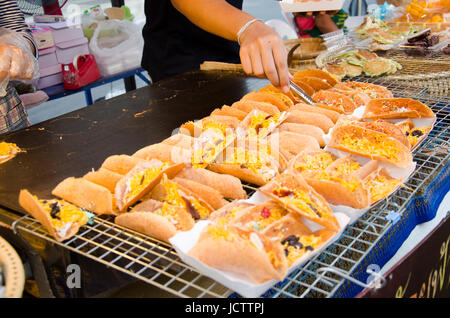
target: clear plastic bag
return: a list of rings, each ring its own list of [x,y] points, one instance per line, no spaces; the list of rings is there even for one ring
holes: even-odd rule
[[[6,89],[10,80],[16,80],[33,83],[39,78],[39,71],[38,62],[31,49],[28,41],[21,33],[0,27],[0,97],[6,96]]]
[[[100,22],[93,35],[89,44],[90,51],[95,56],[101,75],[106,76],[112,75],[139,67],[141,62],[143,46],[143,40],[140,28],[132,22],[125,20],[120,21],[116,20],[106,20]]]

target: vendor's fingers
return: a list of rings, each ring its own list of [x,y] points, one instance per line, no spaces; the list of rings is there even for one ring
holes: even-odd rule
[[[260,77],[264,76],[264,70],[261,56],[260,51],[257,46],[252,46],[250,50],[250,55],[252,68],[253,74]]]
[[[241,48],[240,51],[240,56],[241,64],[245,73],[250,74],[254,73],[253,72],[252,69],[252,64],[250,56],[248,50],[244,48]]]
[[[281,45],[273,45],[272,48],[273,55],[275,63],[277,70],[279,81],[279,86],[283,91],[288,92],[289,92],[289,82],[291,74],[290,75],[287,63],[287,53],[285,47]]]
[[[278,87],[280,86],[279,76],[276,65],[275,64],[274,58],[271,47],[263,47],[261,50],[261,55],[264,71],[265,74],[272,84]]]

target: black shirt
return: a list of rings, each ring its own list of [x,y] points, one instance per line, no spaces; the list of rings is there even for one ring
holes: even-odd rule
[[[224,39],[207,32],[199,28],[192,23],[176,9],[172,5],[170,0],[145,0],[145,7],[146,23],[143,29],[144,47],[142,62],[142,67],[146,69],[154,82],[166,77],[191,70],[198,69],[201,63],[205,61],[216,61],[234,63],[239,63],[239,45],[235,42]],[[241,10],[243,0],[227,0],[227,2]]]

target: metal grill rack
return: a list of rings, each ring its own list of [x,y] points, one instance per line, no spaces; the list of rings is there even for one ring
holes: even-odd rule
[[[429,96],[426,89],[405,86],[400,83],[383,78],[369,79],[376,84],[384,85],[392,91],[396,97],[408,97],[412,96],[430,106],[437,115],[435,127],[424,142],[414,153],[414,159],[417,163],[416,169],[406,184],[370,210],[353,224],[347,227],[341,237],[324,251],[307,262],[288,277],[267,292],[263,297],[336,297],[338,291],[351,282],[364,287],[366,282],[359,282],[353,278],[361,268],[366,269],[368,264],[364,264],[365,257],[381,242],[386,239],[386,235],[396,224],[389,218],[391,211],[405,217],[408,212],[406,207],[413,198],[422,194],[421,191],[450,160],[450,131],[450,98]],[[75,237],[63,243],[55,241],[39,223],[31,217],[25,216],[15,222],[14,227],[18,232],[26,232],[40,237],[160,288],[178,297],[223,297],[238,296],[228,289],[183,263],[172,248],[167,244],[114,224],[110,218],[95,217],[94,224],[84,226]],[[251,191],[252,187],[245,187]]]
[[[407,86],[414,89],[426,89],[428,94],[433,95],[450,96],[450,57],[441,53],[434,53],[432,57],[420,57],[408,56],[401,52],[395,51],[389,51],[383,56],[387,58],[394,59],[402,65],[402,69],[391,75],[384,76],[376,79],[375,81],[392,82],[390,86]],[[362,76],[353,79],[357,81],[374,81],[369,78]]]

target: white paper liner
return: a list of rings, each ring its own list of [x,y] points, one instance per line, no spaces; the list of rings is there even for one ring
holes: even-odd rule
[[[258,297],[279,282],[278,280],[272,280],[262,283],[256,283],[244,276],[229,272],[222,271],[206,265],[188,254],[191,249],[197,242],[202,231],[211,221],[204,220],[196,223],[194,227],[189,231],[185,232],[181,232],[169,239],[170,242],[183,262],[193,267],[202,273],[202,274],[211,278],[244,297],[251,298]],[[288,270],[288,275],[309,259],[318,253],[320,253],[332,243],[339,238],[350,220],[348,216],[342,213],[336,213],[335,216],[340,226],[340,231],[333,236],[324,244],[318,249],[306,253],[293,264]],[[257,190],[251,197],[246,200],[239,200],[255,204],[263,203],[270,198],[261,193]],[[309,220],[302,218],[303,223],[311,229],[311,231],[315,231],[323,228],[323,227]]]
[[[416,166],[416,162],[412,162],[407,168],[400,168],[387,163],[381,162],[379,160],[379,168],[384,167],[391,177],[398,179],[401,179],[403,184],[406,183],[409,178],[414,171]],[[367,208],[357,209],[342,205],[335,205],[329,204],[332,210],[336,213],[343,213],[350,217],[350,224],[354,223],[357,219],[363,215],[371,208],[379,202],[375,202]],[[350,155],[350,153],[332,148],[328,147],[328,145],[331,139],[333,128],[331,128],[328,133],[323,137],[326,144],[324,150],[331,152],[339,158]],[[434,126],[436,119],[437,118],[434,117],[430,118],[413,118],[411,119],[415,127]],[[365,106],[361,106],[354,110],[354,112],[350,115],[360,120],[364,114]],[[352,154],[351,155],[353,158],[362,165],[363,165],[372,159]],[[426,138],[428,134],[427,132],[419,141],[412,150],[416,149]],[[388,119],[395,123],[406,120],[407,118],[401,119]]]

